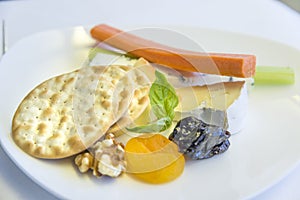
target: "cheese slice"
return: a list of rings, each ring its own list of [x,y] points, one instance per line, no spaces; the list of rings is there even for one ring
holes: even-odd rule
[[[236,82],[226,82],[218,83],[210,85],[198,86],[179,88],[176,91],[179,98],[180,102],[179,106],[177,106],[176,111],[183,112],[189,111],[196,108],[200,106],[200,107],[213,108],[219,110],[227,110],[234,102],[240,95],[245,82],[241,81]]]
[[[175,111],[179,113],[189,112],[197,108],[210,108],[227,112],[228,127],[228,131],[232,133],[237,133],[242,129],[247,111],[248,98],[247,93],[247,89],[246,85],[244,81],[238,81],[236,82],[230,82],[218,83],[210,85],[188,87],[182,88],[178,88],[176,91],[179,98],[180,102]]]

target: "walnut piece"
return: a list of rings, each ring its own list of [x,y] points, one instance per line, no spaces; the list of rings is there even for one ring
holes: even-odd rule
[[[75,164],[77,165],[80,172],[84,173],[91,169],[93,172],[93,176],[100,177],[101,175],[105,175],[113,177],[117,177],[121,175],[123,171],[125,171],[126,167],[126,163],[124,157],[125,152],[123,144],[117,142],[114,138],[114,134],[107,134],[104,140],[98,142],[92,146],[89,150],[89,152],[85,152],[76,156],[75,160]]]
[[[78,167],[79,171],[83,173],[88,171],[91,167],[92,169],[94,159],[92,155],[90,153],[86,152],[81,154],[80,154],[76,156],[75,161],[75,163]]]

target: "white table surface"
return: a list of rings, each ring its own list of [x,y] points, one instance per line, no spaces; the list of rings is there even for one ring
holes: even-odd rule
[[[0,19],[5,19],[7,27],[7,43],[8,49],[16,42],[22,38],[33,33],[46,30],[53,29],[84,25],[92,25],[102,23],[113,24],[114,26],[123,25],[171,25],[201,27],[206,27],[244,33],[259,36],[270,39],[276,40],[294,47],[300,49],[300,14],[279,2],[274,0],[196,0],[192,1],[172,0],[153,0],[149,1],[129,0],[125,1],[109,0],[88,0],[84,1],[76,0],[29,1],[26,0],[22,1],[0,1]],[[0,199],[40,199],[51,200],[56,198],[36,184],[19,170],[0,147]],[[300,179],[300,164],[294,170],[279,182],[256,197],[254,199],[300,199],[300,191],[299,187]]]

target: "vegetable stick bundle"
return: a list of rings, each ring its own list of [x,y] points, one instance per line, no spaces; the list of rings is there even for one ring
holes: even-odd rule
[[[179,70],[212,74],[245,78],[255,76],[256,57],[254,55],[238,54],[210,53],[196,52],[178,49],[167,46],[148,40],[136,36],[122,31],[104,24],[95,26],[91,30],[91,34],[93,38],[125,51],[133,56],[142,57],[151,62],[173,68]]]

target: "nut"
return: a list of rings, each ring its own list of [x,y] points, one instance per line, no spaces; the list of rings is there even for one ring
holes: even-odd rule
[[[92,167],[94,158],[93,157],[90,153],[86,152],[85,153],[77,155],[75,159],[75,163],[78,167],[80,172],[84,173],[85,172],[86,172]]]
[[[125,172],[126,164],[124,157],[125,152],[123,144],[117,142],[114,138],[114,134],[107,134],[105,138],[101,141],[99,141],[90,148],[90,152],[85,152],[76,156],[75,163],[78,167],[80,172],[84,173],[91,169],[93,172],[93,176],[100,177],[101,175],[105,175],[113,177],[117,177],[121,175],[124,170]]]

